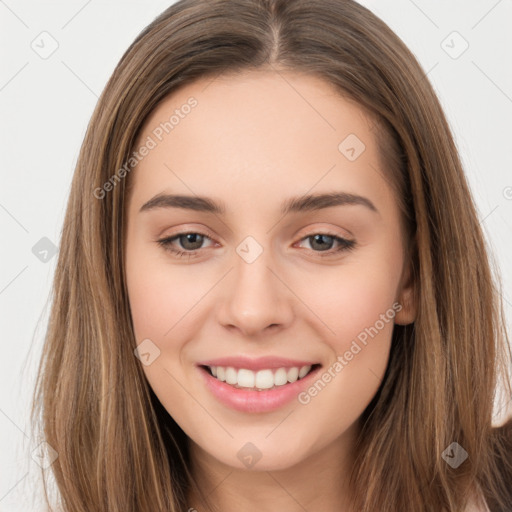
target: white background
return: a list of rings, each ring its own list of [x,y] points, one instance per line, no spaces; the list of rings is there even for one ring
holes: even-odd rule
[[[32,504],[34,480],[39,470],[30,455],[34,446],[27,413],[47,319],[47,302],[56,261],[55,255],[45,263],[33,254],[32,247],[45,236],[57,247],[73,171],[86,127],[98,97],[122,54],[139,32],[172,1],[64,0],[49,2],[0,0],[0,43],[2,62],[0,69],[1,149],[0,221],[2,242],[0,253],[0,330],[2,334],[0,366],[0,511],[16,512],[42,509]],[[512,4],[510,0],[435,1],[415,0],[366,0],[361,2],[387,22],[417,56],[439,96],[453,130],[477,204],[482,225],[502,273],[505,304],[509,326],[512,311],[512,171],[511,135],[512,103],[512,30]],[[31,48],[45,38],[45,48],[51,48],[51,37],[59,44],[57,50],[45,60]],[[458,52],[464,43],[453,31],[457,31],[470,46],[455,60],[445,51]]]

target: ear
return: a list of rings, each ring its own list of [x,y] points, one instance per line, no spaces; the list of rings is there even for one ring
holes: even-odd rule
[[[416,288],[417,285],[412,270],[412,262],[409,260],[403,272],[397,299],[397,302],[401,305],[401,309],[395,314],[395,324],[402,325],[407,325],[412,323],[415,321],[417,313]]]

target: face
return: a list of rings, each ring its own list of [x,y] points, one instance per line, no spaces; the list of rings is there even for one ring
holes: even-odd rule
[[[376,393],[386,368],[394,323],[411,323],[415,312],[403,306],[412,296],[397,200],[384,174],[370,120],[357,105],[341,97],[330,85],[318,78],[290,72],[254,71],[238,75],[200,80],[173,93],[152,114],[138,140],[141,159],[129,177],[133,186],[128,202],[125,250],[127,286],[137,344],[144,373],[159,400],[204,456],[232,467],[268,470],[283,469],[353,440],[358,418]]]

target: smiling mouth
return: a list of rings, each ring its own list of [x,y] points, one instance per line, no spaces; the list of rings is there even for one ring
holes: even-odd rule
[[[304,378],[321,366],[320,364],[315,364],[299,367],[284,367],[273,369],[265,369],[254,371],[243,368],[201,365],[200,367],[211,376],[217,380],[225,383],[237,389],[242,389],[248,391],[264,391],[279,388],[295,382]]]

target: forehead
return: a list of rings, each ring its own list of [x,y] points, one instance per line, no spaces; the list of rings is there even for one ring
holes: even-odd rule
[[[357,104],[341,95],[332,85],[318,77],[292,72],[266,70],[204,78],[183,87],[171,94],[149,116],[137,141],[136,149],[151,140],[152,149],[139,162],[132,173],[134,198],[140,205],[152,195],[164,191],[222,197],[229,206],[246,206],[264,201],[268,204],[283,197],[341,188],[348,193],[358,193],[365,190],[378,196],[387,193],[381,171],[372,120]]]

